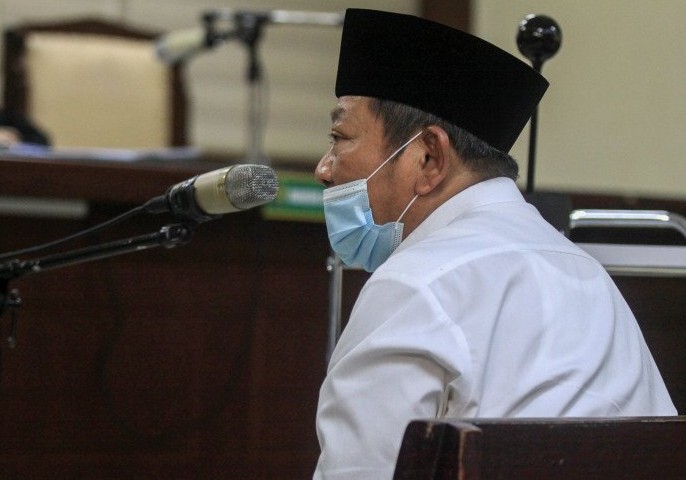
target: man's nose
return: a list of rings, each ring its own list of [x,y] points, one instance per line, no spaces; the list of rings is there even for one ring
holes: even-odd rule
[[[318,164],[315,170],[315,177],[319,182],[325,186],[329,186],[332,182],[331,169],[332,159],[330,150],[323,155]]]

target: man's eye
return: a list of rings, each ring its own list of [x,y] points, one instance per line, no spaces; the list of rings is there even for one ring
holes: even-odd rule
[[[333,131],[329,134],[330,142],[333,144],[338,143],[344,141],[348,139],[345,135],[340,133],[341,132]]]

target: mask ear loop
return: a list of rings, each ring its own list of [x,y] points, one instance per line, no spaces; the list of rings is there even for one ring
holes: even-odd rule
[[[387,163],[423,133],[423,131],[420,131],[395,151],[366,178],[367,181],[374,175]]]
[[[396,221],[396,223],[399,223],[406,213],[417,199],[418,199],[419,195],[418,194],[414,196],[414,197],[408,204]]]

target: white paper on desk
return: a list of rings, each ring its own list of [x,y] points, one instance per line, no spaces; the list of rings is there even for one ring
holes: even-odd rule
[[[19,144],[8,147],[0,153],[25,157],[48,159],[69,159],[80,160],[130,162],[144,160],[186,160],[199,158],[201,151],[196,147],[177,147],[145,149],[102,148],[82,147],[51,147],[29,144]]]

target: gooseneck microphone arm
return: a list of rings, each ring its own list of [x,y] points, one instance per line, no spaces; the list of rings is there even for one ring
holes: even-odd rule
[[[44,256],[35,259],[22,261],[17,259],[12,260],[0,266],[0,281],[8,281],[28,274],[35,273],[57,268],[106,258],[122,254],[139,251],[160,246],[170,248],[187,243],[191,240],[195,226],[186,224],[170,224],[162,227],[158,232],[143,235],[136,237],[117,240],[102,244]]]
[[[157,232],[136,237],[117,240],[102,244],[48,255],[30,260],[22,260],[16,259],[0,264],[0,320],[6,310],[11,310],[12,318],[10,332],[6,339],[9,347],[13,349],[16,345],[17,308],[21,305],[21,300],[18,290],[9,288],[9,281],[27,275],[66,266],[73,265],[161,246],[170,248],[190,242],[194,231],[194,224],[173,224],[164,226]],[[0,344],[0,358],[3,350]],[[0,370],[2,360],[0,359]]]
[[[13,308],[13,316],[21,303],[17,290],[9,290],[9,281],[25,275],[65,266],[72,265],[161,246],[170,248],[190,242],[198,224],[218,218],[224,214],[246,210],[265,204],[275,199],[278,189],[278,179],[275,172],[267,166],[239,164],[204,173],[170,187],[165,194],[157,197],[121,216],[75,235],[39,246],[15,251],[0,256],[0,262],[15,255],[15,258],[0,264],[0,319],[6,309]],[[18,256],[55,247],[67,242],[102,230],[106,227],[110,227],[138,213],[157,214],[169,214],[178,219],[180,223],[163,226],[158,232],[49,255],[29,260],[20,260]],[[11,348],[15,345],[14,332],[8,339]],[[11,330],[13,333],[17,318],[13,318]],[[0,369],[1,365],[1,350],[0,346]]]
[[[72,241],[83,238],[119,224],[130,218],[143,212],[142,207],[136,207],[114,218],[90,228],[51,242],[5,253],[0,256],[0,272],[0,321],[5,311],[10,311],[11,317],[10,331],[6,339],[10,348],[14,348],[16,344],[17,310],[22,304],[18,289],[9,289],[9,281],[30,273],[35,273],[50,268],[55,268],[62,265],[78,263],[89,260],[89,255],[94,255],[96,249],[101,247],[91,247],[91,252],[81,251],[68,252],[62,255],[52,255],[47,257],[29,261],[18,260],[19,256],[57,247]],[[0,375],[2,368],[2,345],[0,341]],[[110,256],[104,253],[96,257]],[[79,258],[82,253],[84,258]],[[130,239],[123,242],[130,242]]]

